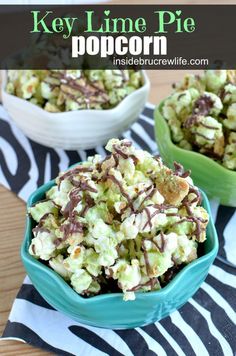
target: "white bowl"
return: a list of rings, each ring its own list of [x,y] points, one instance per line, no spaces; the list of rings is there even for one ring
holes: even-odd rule
[[[149,93],[150,83],[146,73],[142,70],[143,80],[143,86],[127,96],[114,108],[106,110],[80,110],[58,113],[50,113],[30,102],[13,95],[8,94],[5,90],[7,78],[6,70],[3,74],[1,88],[3,105],[17,125],[30,139],[46,146],[57,148],[61,148],[69,150],[86,149],[105,144],[110,138],[117,137],[123,132],[129,128],[131,124],[137,120],[145,105]]]

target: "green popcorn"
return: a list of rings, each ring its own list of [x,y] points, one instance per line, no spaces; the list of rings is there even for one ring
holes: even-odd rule
[[[187,74],[183,77],[185,78],[178,84],[178,83],[174,85],[175,89],[176,90],[178,91],[192,89],[192,88],[197,90],[198,93],[201,93],[206,90],[205,78],[198,75],[191,74]]]
[[[200,91],[195,88],[191,87],[193,88],[189,88],[189,92],[192,100],[194,101],[198,99],[199,98],[201,94]]]
[[[107,237],[101,235],[99,239],[94,241],[94,247],[95,251],[99,254],[98,260],[101,266],[108,266],[113,265],[118,255],[116,247],[118,243],[118,242],[115,238]]]
[[[63,255],[59,254],[59,255],[55,257],[50,259],[49,262],[50,267],[61,276],[66,280],[69,280],[71,276],[71,274],[64,266],[63,261],[64,263],[64,259]]]
[[[32,239],[29,249],[29,253],[33,256],[42,260],[48,260],[56,255],[56,247],[54,243],[55,239],[55,235],[45,229],[41,228],[41,231],[38,231],[36,235],[37,236]]]
[[[168,256],[169,253],[170,255],[175,251],[177,247],[178,236],[176,233],[170,232],[172,233],[165,234],[161,233],[156,236],[153,239],[153,243],[154,241],[156,245],[154,246],[158,246],[158,250],[161,251],[165,252]],[[146,250],[148,250],[148,246],[146,246]],[[151,248],[153,248],[153,244],[152,243]],[[147,243],[147,240],[144,242]]]
[[[184,219],[186,218],[181,218],[183,219],[180,219],[175,222],[174,222],[172,226],[170,226],[170,230],[178,235],[190,235],[193,233],[194,229],[194,222],[192,221],[188,221]]]
[[[228,104],[235,103],[236,101],[236,86],[230,83],[226,85],[225,86],[223,90],[223,103]]]
[[[37,76],[35,75],[34,71],[20,71],[18,74],[17,78],[13,84],[15,83],[15,94],[21,98],[26,99],[30,99],[36,92],[36,90],[39,84],[39,80]]]
[[[130,88],[135,89],[139,88],[140,85],[142,81],[142,77],[140,72],[138,71],[134,72],[131,72],[129,84]]]
[[[71,284],[75,291],[80,294],[84,294],[88,289],[93,281],[93,280],[89,273],[84,270],[85,269],[77,269],[75,273],[71,275]]]
[[[118,70],[108,70],[104,71],[103,75],[105,87],[109,90],[113,90],[111,89],[116,88],[122,87],[123,79],[122,71]]]
[[[85,72],[89,79],[89,80],[94,81],[102,81],[103,79],[103,71],[101,70],[86,70]]]
[[[49,100],[54,97],[53,92],[51,89],[51,87],[49,83],[45,82],[41,82],[40,84],[40,88],[41,94],[43,98]]]
[[[146,264],[144,255],[141,256],[140,262],[143,267],[142,268],[142,272],[152,278],[154,277],[158,277],[164,274],[169,268],[173,266],[173,262],[171,258],[171,255],[167,253],[160,253],[159,251],[155,250],[151,250],[146,253],[146,258],[149,262],[147,266]]]
[[[223,160],[223,165],[227,168],[232,170],[236,170],[236,132],[231,132],[229,136],[229,142],[226,146],[224,155]]]
[[[101,288],[99,283],[96,280],[92,280],[92,281],[86,291],[86,294],[95,295],[99,293]]]
[[[45,110],[49,112],[56,113],[57,113],[61,111],[59,107],[55,104],[48,102],[47,102],[44,107]]]
[[[193,260],[197,258],[197,245],[196,241],[191,240],[185,235],[179,235],[177,240],[178,242],[178,246],[176,250],[173,254],[173,258],[176,264],[189,263]]]
[[[170,127],[172,135],[174,142],[178,143],[179,142],[184,139],[184,133],[181,127],[182,126],[180,121],[177,119],[170,119],[169,122]]]
[[[204,96],[208,97],[211,101],[212,103],[212,107],[210,109],[209,114],[215,116],[216,116],[220,113],[223,108],[223,105],[220,98],[215,94],[214,93],[204,92]]]
[[[60,190],[58,187],[59,186],[54,186],[47,192],[46,197],[52,201],[55,205],[61,207],[63,211],[64,210],[69,201],[69,197],[68,194],[69,192],[68,187],[72,188],[71,184],[65,180],[65,182],[64,180],[60,186]]]
[[[164,103],[162,111],[163,111],[163,116],[164,114],[165,119],[169,121],[171,120],[173,121],[171,122],[179,120],[177,118],[176,112],[174,108],[174,106],[173,108],[171,104],[171,100],[169,97]],[[171,126],[170,122],[169,125]],[[180,123],[179,124],[180,126]]]
[[[192,105],[192,99],[191,95],[189,91],[186,90],[181,92],[173,94],[172,100],[172,104],[175,105],[176,114],[180,117],[184,117],[188,114],[190,113],[191,103]]]
[[[174,172],[164,166],[160,158],[154,157],[148,152],[137,150],[128,140],[111,139],[106,146],[111,155],[104,159],[98,155],[89,158],[86,162],[60,174],[55,180],[55,184],[46,194],[47,201],[38,202],[30,211],[37,224],[33,231],[34,236],[29,251],[34,257],[47,262],[50,267],[70,284],[76,292],[89,297],[108,290],[111,278],[122,293],[124,300],[134,300],[137,292],[145,292],[161,289],[163,276],[168,269],[182,263],[186,264],[196,257],[196,247],[199,242],[204,241],[208,216],[206,211],[199,206],[200,197],[190,177],[185,174],[182,167],[176,164]],[[192,243],[188,243],[181,236],[186,236]]]
[[[141,279],[141,273],[139,263],[139,261],[135,259],[132,259],[130,264],[128,263],[119,264],[119,265],[114,276],[115,280],[117,277],[119,283],[124,291],[128,291],[134,287],[136,287],[139,283]]]
[[[46,70],[42,71],[38,70],[20,70],[18,71],[12,70],[8,72],[8,81],[6,86],[8,93],[30,101],[35,104],[41,107],[46,111],[55,113],[59,112],[70,111],[85,109],[99,109],[97,110],[109,109],[117,105],[128,95],[143,85],[142,75],[140,71],[126,70]]]
[[[108,225],[104,223],[102,219],[99,219],[94,222],[94,227],[91,229],[91,233],[94,238],[97,239],[101,238],[101,236],[104,237],[109,237],[113,235],[113,231],[111,227]]]
[[[102,267],[99,260],[99,254],[94,251],[94,249],[90,248],[88,249],[86,249],[85,254],[84,261],[84,265],[89,273],[94,276],[96,277],[101,273]]]
[[[214,92],[212,93],[216,93],[225,85],[227,78],[227,71],[225,70],[207,70],[205,73],[206,86],[207,90]]]
[[[210,116],[201,116],[198,121],[197,126],[192,129],[192,130],[196,137],[196,141],[199,145],[203,145],[205,144],[210,145],[214,145],[215,140],[219,137],[223,136],[222,128],[222,124],[217,121],[217,120]]]
[[[73,250],[71,252],[69,256],[65,260],[64,258],[63,264],[64,268],[68,271],[74,273],[83,266],[85,255],[85,248],[82,246],[75,246]]]
[[[182,139],[178,144],[179,147],[184,149],[192,151],[190,150],[192,150],[192,146],[186,139]]]
[[[59,214],[58,213],[58,209],[55,206],[52,201],[48,200],[49,201],[40,202],[36,204],[28,209],[28,212],[36,222],[39,222],[44,215],[51,213],[55,215]]]
[[[228,146],[228,138],[232,132],[236,131],[236,79],[235,70],[207,70],[202,77],[188,74],[181,83],[175,86],[173,94],[165,100],[162,110],[163,115],[169,125],[172,139],[178,146],[184,149],[196,151],[208,156],[229,169],[235,170],[234,159],[234,146]]]
[[[223,120],[223,122],[224,126],[232,130],[236,130],[236,103],[232,103],[228,108],[227,113],[227,119]]]

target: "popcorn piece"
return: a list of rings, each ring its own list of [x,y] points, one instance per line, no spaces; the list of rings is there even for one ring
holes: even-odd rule
[[[214,92],[212,93],[217,93],[223,86],[226,82],[227,78],[227,71],[225,70],[208,70],[205,72],[206,86],[208,90]]]
[[[232,170],[236,170],[236,132],[231,132],[231,133],[229,137],[229,142],[226,146],[225,149],[225,153],[223,159],[223,165],[227,168]]]
[[[223,123],[226,127],[232,130],[236,130],[236,103],[232,103],[228,108],[227,113],[227,119],[224,120]]]

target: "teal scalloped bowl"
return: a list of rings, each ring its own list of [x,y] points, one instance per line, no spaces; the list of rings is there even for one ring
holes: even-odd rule
[[[45,300],[57,310],[63,313],[75,321],[97,327],[115,329],[125,329],[143,326],[164,318],[187,302],[187,301],[198,289],[206,277],[209,269],[217,254],[218,248],[218,240],[217,235],[210,212],[210,208],[208,200],[203,192],[203,205],[210,215],[210,221],[207,228],[207,239],[203,245],[203,255],[182,269],[170,283],[160,291],[145,293],[136,293],[136,301],[123,301],[121,293],[108,294],[100,295],[85,299],[79,295],[56,273],[53,270],[31,256],[28,251],[32,236],[33,220],[27,215],[25,234],[21,249],[21,257],[26,270],[34,286]],[[28,207],[45,197],[45,192],[55,184],[53,180],[37,189],[30,197],[27,204]]]
[[[204,155],[196,152],[186,150],[179,147],[172,142],[169,127],[161,112],[164,102],[164,100],[160,105],[156,107],[154,112],[155,128],[155,134],[160,154],[167,165],[173,168],[173,162],[175,161],[179,162],[184,166],[186,170],[191,169],[191,175],[196,185],[205,191],[210,198],[215,198],[223,205],[234,207],[236,207],[236,172],[227,169],[215,161]]]

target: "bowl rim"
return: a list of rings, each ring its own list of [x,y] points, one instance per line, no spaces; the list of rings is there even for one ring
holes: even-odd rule
[[[82,117],[86,113],[91,113],[95,116],[98,115],[111,114],[117,111],[121,110],[122,107],[127,104],[127,102],[137,95],[141,93],[146,91],[148,92],[150,88],[150,81],[145,71],[146,70],[141,70],[142,75],[144,82],[142,86],[129,94],[123,99],[114,107],[110,109],[80,109],[69,111],[59,112],[55,113],[49,112],[42,108],[36,104],[32,103],[25,99],[20,98],[15,95],[7,93],[5,89],[7,82],[7,70],[4,70],[1,75],[2,79],[1,84],[1,94],[3,99],[2,102],[4,107],[4,98],[10,98],[21,104],[27,105],[29,109],[36,110],[40,114],[45,116],[46,115],[48,119],[53,120],[61,120],[63,121],[68,119],[67,116],[70,115],[78,115],[80,112]]]
[[[166,134],[167,132],[168,134],[165,138],[165,139],[169,145],[173,150],[177,152],[181,152],[182,154],[189,155],[193,160],[196,159],[200,159],[205,162],[208,166],[209,169],[210,165],[215,169],[218,169],[219,173],[226,174],[232,178],[236,179],[236,171],[233,171],[225,167],[221,164],[217,162],[205,155],[201,153],[194,151],[190,151],[183,148],[177,146],[172,140],[169,126],[161,111],[162,108],[165,102],[168,98],[167,96],[167,98],[161,101],[160,104],[156,105],[155,109],[154,110],[154,118],[156,129],[157,130],[158,129],[157,124],[158,120],[159,122],[161,117]]]
[[[32,237],[31,223],[32,219],[27,213],[26,215],[26,223],[24,237],[21,247],[20,253],[23,263],[26,261],[32,268],[36,268],[47,274],[52,278],[57,281],[64,293],[72,298],[76,298],[76,301],[83,304],[92,303],[109,300],[118,297],[122,298],[124,293],[110,293],[97,295],[87,298],[82,297],[57,273],[53,269],[39,261],[29,254],[27,246],[28,242],[30,242]],[[138,295],[147,298],[162,296],[168,293],[184,278],[188,271],[192,269],[193,267],[205,262],[210,259],[214,260],[217,254],[219,246],[218,238],[215,226],[214,225],[210,207],[209,201],[205,193],[200,189],[203,198],[203,202],[209,215],[209,220],[208,227],[212,236],[212,240],[213,246],[210,251],[206,253],[202,256],[191,262],[187,265],[164,287],[160,290],[143,293],[137,293],[136,298],[137,300]],[[39,194],[43,194],[55,184],[55,180],[52,180],[43,185],[31,194],[27,202],[27,209],[35,203],[35,196]]]

